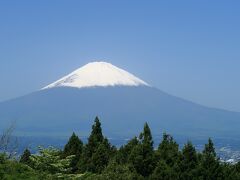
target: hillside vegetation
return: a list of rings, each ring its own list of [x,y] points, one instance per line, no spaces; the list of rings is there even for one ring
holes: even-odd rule
[[[33,155],[27,148],[23,153],[19,160],[9,156],[7,152],[0,155],[0,179],[21,179],[25,180],[32,179],[41,179],[45,180],[58,179],[100,180],[141,180],[145,179],[150,180],[236,180],[240,179],[240,163],[234,164],[221,163],[215,152],[213,141],[209,139],[201,153],[197,151],[191,142],[187,142],[181,150],[178,145],[171,135],[164,133],[162,140],[157,149],[154,149],[151,131],[147,123],[145,123],[143,130],[140,135],[129,140],[128,143],[118,148],[110,144],[107,138],[103,135],[100,121],[96,116],[91,133],[85,145],[77,135],[73,133],[63,150],[57,149],[53,147],[45,148],[39,147],[39,152]]]

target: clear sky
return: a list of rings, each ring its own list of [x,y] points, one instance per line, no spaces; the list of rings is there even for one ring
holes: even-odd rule
[[[41,88],[67,74],[73,70],[91,61],[100,60],[107,61],[136,75],[155,87],[174,95],[208,106],[240,111],[240,4],[239,0],[203,0],[199,1],[189,0],[152,1],[130,0],[109,1],[101,0],[64,0],[43,0],[39,1],[27,0],[0,0],[0,101],[27,94]]]

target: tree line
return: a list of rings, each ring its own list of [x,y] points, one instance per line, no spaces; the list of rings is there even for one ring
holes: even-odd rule
[[[39,153],[33,154],[26,148],[19,161],[8,160],[2,155],[0,159],[0,178],[5,176],[1,174],[4,164],[10,164],[5,162],[10,162],[15,165],[12,171],[19,174],[18,177],[22,176],[26,179],[29,177],[37,179],[65,179],[108,180],[195,180],[236,180],[240,179],[240,163],[234,164],[230,164],[221,162],[215,151],[214,145],[211,139],[206,143],[202,152],[198,152],[190,141],[186,143],[181,150],[178,144],[171,135],[164,133],[162,140],[156,149],[154,149],[154,144],[150,128],[146,122],[143,129],[139,136],[133,138],[119,148],[117,148],[110,143],[107,138],[103,136],[100,120],[96,116],[91,133],[85,145],[74,132],[62,151],[53,147],[45,148],[39,147]],[[18,170],[22,168],[22,171]]]

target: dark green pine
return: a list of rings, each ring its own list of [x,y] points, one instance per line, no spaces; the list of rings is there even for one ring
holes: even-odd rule
[[[20,163],[27,164],[25,165],[30,165],[31,163],[31,158],[30,160],[31,152],[30,153],[29,149],[25,149],[25,150],[22,155],[20,159]]]
[[[81,140],[79,138],[74,132],[71,137],[69,139],[68,143],[65,145],[63,153],[63,157],[66,157],[72,155],[76,155],[76,156],[81,154],[82,152],[83,144]]]

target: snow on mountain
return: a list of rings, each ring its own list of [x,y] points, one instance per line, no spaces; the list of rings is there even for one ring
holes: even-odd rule
[[[79,88],[90,87],[94,87],[101,86],[99,87],[114,86],[149,86],[147,83],[126,71],[106,62],[91,62],[93,63],[89,63],[82,67],[74,71],[68,75],[45,87],[42,89],[47,89],[57,87],[72,87]]]

